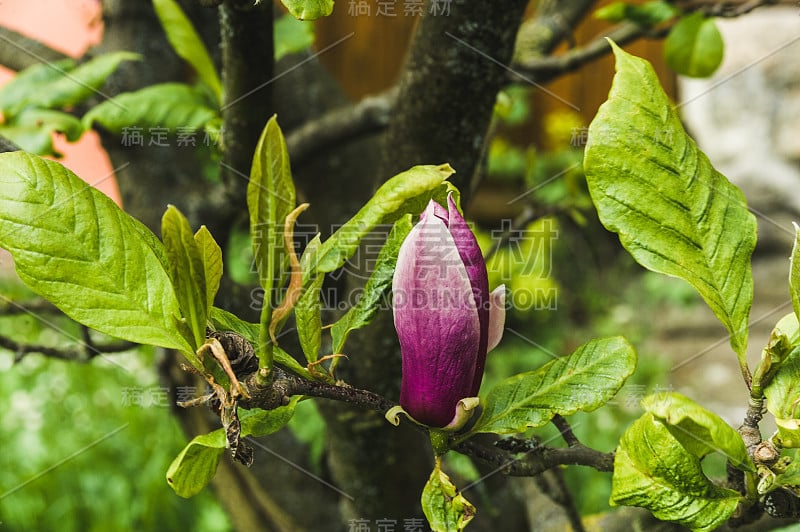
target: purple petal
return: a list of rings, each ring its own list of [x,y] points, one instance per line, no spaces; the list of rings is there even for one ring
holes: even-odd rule
[[[470,395],[481,336],[481,328],[470,279],[459,254],[456,243],[442,220],[435,215],[435,208],[430,203],[422,221],[413,228],[401,247],[393,280],[394,320],[401,346],[403,363],[400,403],[407,412],[419,422],[436,427],[446,426],[453,418],[459,400]]]
[[[490,297],[489,323],[488,334],[487,353],[496,347],[502,338],[504,332],[505,316],[505,296],[506,294],[505,285],[501,285],[491,292]]]
[[[451,194],[448,194],[448,213],[449,219],[448,228],[455,242],[458,252],[465,267],[469,278],[478,312],[481,333],[474,379],[469,396],[477,396],[483,374],[488,343],[489,319],[489,299],[488,276],[485,261],[475,236],[459,212]]]

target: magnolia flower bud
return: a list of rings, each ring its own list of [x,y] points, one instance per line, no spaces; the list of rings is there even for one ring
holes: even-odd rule
[[[486,353],[496,346],[502,336],[505,316],[505,287],[501,286],[490,294],[486,265],[475,237],[458,211],[450,195],[447,210],[432,200],[416,225],[401,246],[393,279],[394,324],[400,341],[402,356],[402,379],[400,404],[410,416],[420,423],[433,427],[457,428],[464,421],[457,415],[460,406],[474,403],[461,400],[477,396],[483,375]]]

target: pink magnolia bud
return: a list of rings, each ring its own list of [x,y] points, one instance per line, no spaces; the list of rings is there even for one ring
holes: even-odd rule
[[[489,294],[486,265],[475,237],[458,211],[450,195],[447,210],[431,200],[421,218],[401,246],[393,279],[394,321],[401,347],[403,365],[400,405],[418,422],[434,427],[445,427],[454,422],[458,403],[463,399],[477,396],[483,374],[486,355],[499,341],[503,332],[505,314],[503,285]]]

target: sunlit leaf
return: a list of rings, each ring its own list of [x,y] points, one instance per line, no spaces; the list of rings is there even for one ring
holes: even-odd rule
[[[739,433],[716,414],[704,408],[681,394],[672,392],[663,392],[651,395],[642,400],[642,407],[657,419],[663,422],[675,438],[694,456],[701,458],[713,452],[721,452],[733,466],[746,471],[756,471],[748,454],[743,440]]]
[[[646,413],[633,423],[624,434],[616,451],[610,504],[642,507],[649,509],[660,520],[671,521],[698,531],[711,531],[720,525],[732,515],[742,497],[737,491],[719,487],[712,483],[704,474],[698,457],[688,451],[673,435],[667,427],[650,413]]]
[[[483,405],[483,412],[473,431],[478,432],[513,433],[522,432],[529,428],[542,426],[550,421],[555,414],[570,415],[578,411],[591,411],[601,406],[614,396],[635,369],[636,355],[634,348],[621,336],[592,340],[581,346],[569,356],[555,359],[534,371],[518,374],[499,383],[489,392]]]
[[[460,532],[466,527],[476,514],[476,509],[462,494],[458,493],[455,486],[447,475],[442,470],[438,459],[434,468],[423,490],[421,501],[423,511],[433,532]]]
[[[661,88],[655,73],[647,61],[630,55],[613,45],[617,63],[617,71],[608,100],[601,107],[589,128],[584,164],[589,189],[601,220],[607,229],[618,234],[622,244],[639,263],[650,270],[682,278],[694,286],[730,332],[730,342],[744,369],[748,332],[748,318],[753,296],[753,285],[750,260],[756,241],[756,224],[754,216],[748,211],[744,195],[715,169],[684,130],[679,117]]]
[[[125,213],[109,198],[86,183],[60,164],[22,152],[0,154],[0,245],[12,253],[19,277],[33,290],[53,303],[76,321],[107,334],[132,341],[194,352],[175,327],[179,317],[179,305],[168,274],[161,259],[163,248],[156,238],[138,222]]]

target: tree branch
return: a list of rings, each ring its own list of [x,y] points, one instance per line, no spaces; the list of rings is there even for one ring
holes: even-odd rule
[[[661,28],[657,30],[651,30],[632,23],[623,23],[614,28],[607,34],[591,41],[585,46],[573,49],[563,54],[556,56],[537,56],[526,59],[520,57],[512,67],[513,71],[509,73],[509,81],[519,81],[521,76],[537,83],[544,83],[552,80],[560,76],[577,70],[584,65],[609,53],[611,49],[607,39],[610,39],[622,46],[645,36],[656,38],[664,37],[670,28]]]
[[[68,361],[76,361],[85,362],[97,356],[110,353],[117,353],[130,350],[138,345],[132,342],[123,341],[104,344],[90,344],[85,342],[66,348],[59,348],[35,344],[29,344],[18,342],[7,337],[0,335],[0,346],[15,353],[14,363],[19,362],[29,353],[38,353],[50,357]]]
[[[0,48],[0,64],[14,71],[19,71],[38,63],[58,61],[69,57],[39,41],[4,27],[0,27],[0,42],[5,43]]]
[[[526,42],[526,33],[535,33],[534,29],[524,27],[520,32],[516,60],[508,77],[510,81],[519,81],[522,77],[526,81],[545,83],[553,80],[563,75],[577,70],[584,65],[609,53],[611,49],[607,39],[611,39],[620,46],[630,43],[642,38],[657,39],[664,38],[670,31],[672,24],[652,28],[641,26],[632,22],[623,22],[612,29],[606,34],[594,39],[587,44],[556,56],[547,55],[550,50],[546,50],[542,43],[534,39],[538,46],[525,46],[519,44]],[[711,17],[735,18],[748,13],[757,8],[771,5],[791,3],[784,0],[753,0],[744,2],[699,1],[675,2],[685,13],[699,11]]]
[[[241,0],[225,0],[219,9],[222,57],[222,77],[224,100],[221,108],[223,121],[222,133],[223,141],[223,159],[221,163],[221,175],[231,200],[235,206],[243,205],[247,181],[240,176],[249,175],[253,154],[261,133],[273,110],[272,91],[274,54],[273,49],[273,7],[271,3],[265,2],[255,6],[243,6]]]
[[[242,382],[250,394],[250,399],[241,400],[239,404],[244,408],[274,409],[287,403],[292,395],[303,395],[345,402],[366,409],[375,411],[384,415],[398,404],[374,392],[343,385],[336,385],[308,380],[287,372],[276,366],[274,370],[275,379],[266,386],[260,385],[255,373],[251,375]],[[605,472],[613,470],[613,454],[600,452],[578,443],[566,448],[556,448],[538,445],[518,457],[497,447],[471,439],[454,445],[453,450],[484,461],[496,467],[497,471],[513,476],[535,476],[557,465],[585,465]],[[414,425],[422,430],[427,430],[420,426]]]
[[[317,156],[322,152],[336,146],[382,130],[389,124],[392,111],[396,104],[399,89],[394,87],[383,93],[365,98],[353,105],[332,110],[288,134],[286,140],[288,149],[293,167],[299,167],[313,156]]]
[[[0,153],[4,153],[18,151],[22,149],[7,138],[0,136]]]

